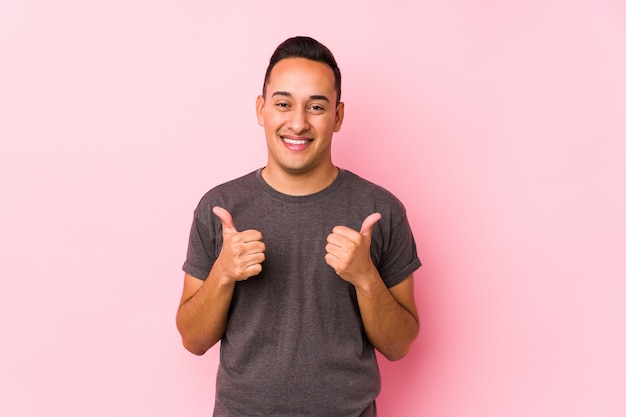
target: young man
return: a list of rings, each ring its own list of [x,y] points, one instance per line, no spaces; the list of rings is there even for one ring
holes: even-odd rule
[[[257,98],[256,109],[259,124],[264,127],[268,151],[266,167],[212,189],[203,197],[195,211],[186,260],[183,292],[176,322],[186,348],[199,356],[221,340],[214,416],[376,416],[375,400],[380,390],[380,379],[374,348],[393,361],[406,355],[420,328],[413,294],[413,272],[421,265],[403,205],[389,192],[333,164],[331,156],[332,135],[341,128],[345,106],[340,100],[342,76],[329,49],[307,36],[287,39],[275,50],[267,70],[262,95]]]

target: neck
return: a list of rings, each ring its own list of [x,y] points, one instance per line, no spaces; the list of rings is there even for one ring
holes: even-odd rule
[[[261,174],[264,180],[274,189],[284,194],[295,196],[302,196],[316,193],[328,187],[336,178],[340,170],[332,164],[330,167],[322,172],[317,171],[294,174],[280,170],[274,170],[269,167],[265,167]]]

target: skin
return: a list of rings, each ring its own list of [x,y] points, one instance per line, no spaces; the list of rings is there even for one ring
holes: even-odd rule
[[[334,75],[330,67],[325,64],[300,58],[290,58],[279,61],[273,69],[266,90],[266,95],[257,97],[256,112],[259,125],[264,127],[268,151],[268,163],[262,174],[264,178],[273,188],[290,195],[305,195],[314,193],[325,188],[336,178],[338,171],[332,162],[331,149],[333,133],[340,131],[344,114],[344,103],[336,104],[336,92],[334,86]],[[289,144],[289,140],[306,142],[301,145]]]
[[[325,64],[300,58],[290,58],[279,61],[272,70],[265,97],[259,96],[256,101],[257,122],[264,127],[268,151],[268,162],[261,175],[274,188],[289,195],[307,195],[320,191],[332,183],[338,173],[331,156],[332,137],[341,127],[344,114],[344,103],[336,104],[333,71]],[[405,356],[419,331],[419,322],[413,294],[413,275],[391,288],[386,287],[370,257],[370,249],[372,228],[381,217],[380,213],[374,213],[364,219],[360,230],[354,230],[338,224],[327,238],[325,261],[343,279],[355,286],[358,303],[367,337],[375,348],[390,360],[398,360]],[[258,230],[237,231],[230,213],[221,207],[215,207],[212,212],[221,219],[223,231],[223,247],[207,279],[202,280],[185,273],[181,302],[177,315],[177,325],[185,347],[192,353],[201,355],[220,340],[226,328],[229,308],[236,282],[252,278],[260,273],[264,259],[265,245]]]

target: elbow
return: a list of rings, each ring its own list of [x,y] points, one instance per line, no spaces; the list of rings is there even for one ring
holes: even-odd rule
[[[191,353],[195,355],[200,356],[207,352],[216,342],[211,343],[210,341],[202,337],[198,337],[198,333],[193,329],[187,327],[189,326],[184,326],[182,322],[177,318],[177,327],[182,340],[183,347]]]
[[[184,348],[194,355],[201,356],[209,350],[217,341],[212,341],[206,338],[200,337],[195,333],[191,332],[182,332],[179,327],[179,331],[182,339],[182,344]]]
[[[403,358],[407,355],[410,349],[410,343],[405,346],[399,346],[379,351],[386,359],[393,362],[398,361]]]
[[[391,343],[386,346],[382,349],[378,349],[381,354],[388,360],[393,362],[398,361],[404,358],[409,352],[413,341],[417,338],[419,331],[419,324],[416,320],[416,325],[414,330],[410,336],[406,340],[402,341],[397,340],[395,343]]]
[[[201,356],[209,350],[209,347],[206,347],[194,342],[187,339],[183,337],[182,342],[184,348],[193,354],[199,356]]]

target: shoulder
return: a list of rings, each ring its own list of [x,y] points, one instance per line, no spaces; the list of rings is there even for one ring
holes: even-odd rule
[[[247,204],[256,195],[259,188],[256,178],[256,170],[247,174],[216,186],[204,194],[201,198],[194,212],[195,218],[199,220],[203,223],[210,223],[212,208],[218,206],[225,208],[232,212],[233,207],[243,204]]]
[[[383,187],[348,170],[343,170],[343,175],[344,179],[342,185],[344,192],[350,193],[357,197],[357,201],[367,201],[376,205],[391,206],[404,212],[404,204],[391,192]]]
[[[254,189],[258,188],[258,184],[256,180],[256,170],[247,174],[214,187],[204,194],[200,200],[199,206],[203,206],[218,203],[223,203],[230,198],[246,195]]]

